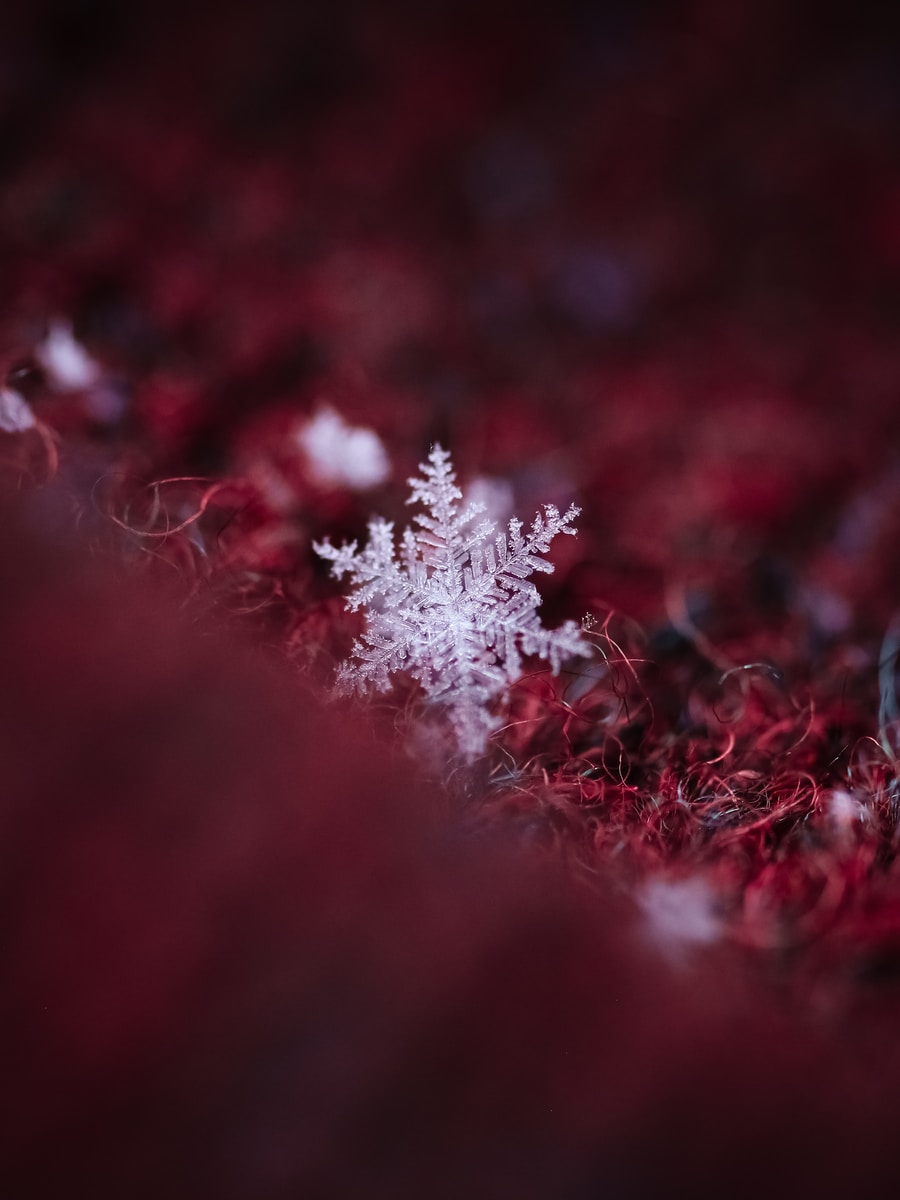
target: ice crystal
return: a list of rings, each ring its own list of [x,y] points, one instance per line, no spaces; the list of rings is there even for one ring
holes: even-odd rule
[[[320,485],[362,490],[369,489],[385,481],[389,473],[390,465],[384,446],[374,431],[364,427],[352,427],[332,408],[327,406],[320,409],[298,434],[298,440],[306,455],[311,476]]]
[[[63,321],[53,321],[43,342],[37,347],[36,354],[37,361],[44,371],[52,387],[59,391],[79,391],[89,389],[99,382],[102,373],[99,366],[75,338],[70,324]]]
[[[368,544],[360,551],[356,542],[336,548],[327,539],[313,548],[331,563],[334,577],[350,576],[352,587],[346,602],[348,609],[366,613],[363,635],[353,643],[352,657],[339,668],[336,687],[343,693],[389,690],[393,674],[404,671],[419,682],[428,700],[445,708],[462,754],[471,760],[484,750],[488,737],[502,722],[495,709],[509,685],[521,677],[523,656],[540,656],[557,674],[566,658],[590,654],[590,645],[572,620],[553,630],[544,629],[537,614],[541,596],[528,577],[537,571],[552,572],[554,567],[544,557],[557,534],[575,535],[572,522],[581,511],[573,504],[563,516],[553,504],[545,504],[526,533],[519,519],[510,519],[506,533],[496,533],[493,521],[473,522],[484,510],[484,504],[463,504],[449,454],[436,444],[418,476],[409,480],[412,492],[408,503],[424,506],[413,518],[419,529],[406,529],[397,547],[392,522],[377,518],[370,522]]]
[[[0,388],[0,430],[6,433],[21,433],[34,427],[36,423],[34,413],[24,398],[18,391],[8,388]]]

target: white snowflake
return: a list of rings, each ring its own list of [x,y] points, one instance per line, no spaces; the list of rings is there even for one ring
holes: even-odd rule
[[[655,878],[645,883],[636,896],[647,923],[647,932],[669,958],[676,961],[684,957],[687,947],[714,943],[723,935],[723,921],[718,910],[717,896],[711,885],[701,878],[690,878],[679,880]]]
[[[16,390],[9,388],[0,388],[0,430],[7,433],[19,433],[35,427],[36,422],[33,411],[22,395]]]
[[[61,392],[88,390],[100,381],[102,372],[99,365],[75,338],[70,324],[58,320],[51,323],[46,336],[36,349],[36,359],[45,372],[52,387]]]
[[[297,438],[307,458],[309,472],[314,481],[323,486],[344,487],[354,490],[367,490],[385,481],[390,471],[388,456],[382,443],[375,432],[365,427],[352,427],[332,408],[327,406],[320,409],[298,433]]]
[[[562,517],[555,505],[545,504],[526,534],[519,519],[510,519],[507,532],[495,534],[495,523],[485,520],[472,527],[484,504],[462,505],[449,454],[436,444],[420,469],[423,476],[408,480],[413,491],[408,503],[420,503],[426,510],[415,515],[418,530],[407,529],[395,548],[393,524],[378,517],[369,523],[369,543],[360,551],[356,542],[336,548],[327,540],[313,545],[318,554],[331,562],[334,577],[349,575],[353,585],[346,603],[350,611],[364,610],[367,619],[361,638],[353,643],[352,658],[339,667],[336,687],[343,693],[389,690],[393,673],[405,671],[418,681],[429,700],[445,707],[462,754],[470,760],[483,752],[489,735],[501,725],[495,703],[522,673],[522,655],[543,657],[557,674],[566,658],[589,655],[590,645],[572,620],[555,630],[544,629],[536,612],[541,597],[528,577],[536,571],[553,572],[553,566],[544,557],[557,534],[576,534],[571,523],[581,511],[573,504]]]

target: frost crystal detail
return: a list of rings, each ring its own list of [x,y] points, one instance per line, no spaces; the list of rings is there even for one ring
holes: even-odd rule
[[[484,750],[488,737],[502,722],[492,710],[495,702],[522,673],[522,655],[544,658],[556,674],[568,657],[590,654],[590,645],[572,620],[555,630],[544,629],[537,615],[541,595],[528,577],[537,571],[551,573],[554,568],[544,557],[557,534],[575,535],[572,523],[581,510],[572,504],[562,517],[555,505],[545,504],[526,533],[520,520],[510,519],[507,532],[496,534],[494,522],[473,523],[485,505],[463,505],[449,454],[437,444],[421,467],[422,477],[410,479],[410,504],[420,503],[425,510],[414,515],[418,530],[407,529],[396,548],[392,522],[377,518],[369,523],[369,543],[360,551],[356,542],[336,548],[328,540],[314,545],[315,552],[332,563],[332,574],[339,579],[348,574],[353,584],[346,602],[349,611],[363,610],[367,619],[361,638],[353,642],[352,658],[339,667],[336,686],[341,693],[389,690],[393,673],[404,671],[418,681],[429,700],[446,708],[462,754],[471,760]]]

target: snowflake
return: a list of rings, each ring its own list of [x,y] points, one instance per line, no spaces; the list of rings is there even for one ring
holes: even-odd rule
[[[310,474],[316,482],[324,486],[343,487],[358,490],[365,490],[384,482],[389,473],[390,467],[386,451],[375,432],[365,427],[351,427],[331,406],[325,406],[305,425],[298,435],[298,440],[307,457]]]
[[[52,387],[59,391],[79,391],[89,389],[99,382],[102,373],[99,366],[75,338],[70,325],[62,320],[52,322],[45,338],[36,351],[37,361],[44,371]]]
[[[436,444],[417,478],[410,479],[410,504],[419,503],[426,509],[414,515],[417,531],[407,528],[396,548],[392,523],[378,517],[369,523],[369,543],[359,551],[356,542],[336,548],[327,540],[313,545],[318,554],[332,563],[332,574],[339,579],[348,574],[353,584],[346,602],[348,610],[366,612],[362,637],[353,643],[352,658],[339,667],[336,687],[341,694],[389,690],[394,673],[406,672],[419,683],[428,699],[446,709],[461,752],[469,760],[483,752],[489,735],[502,723],[494,708],[508,686],[521,677],[523,654],[546,659],[556,674],[568,657],[590,654],[590,645],[572,620],[555,630],[544,629],[536,612],[541,597],[528,577],[536,571],[553,572],[553,566],[544,557],[557,534],[576,534],[571,523],[581,511],[573,504],[562,517],[555,505],[545,504],[526,534],[519,519],[510,519],[507,532],[495,534],[495,523],[484,520],[471,527],[485,505],[462,504],[449,454]]]
[[[0,388],[0,430],[6,433],[18,433],[23,432],[34,427],[36,423],[34,413],[24,398],[18,391],[8,388]]]

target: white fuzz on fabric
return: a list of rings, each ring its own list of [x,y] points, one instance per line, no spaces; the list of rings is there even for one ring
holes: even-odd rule
[[[555,505],[546,504],[526,534],[519,519],[510,519],[507,533],[495,534],[495,523],[485,520],[469,528],[485,506],[473,503],[463,507],[449,455],[437,444],[421,467],[422,477],[410,479],[411,503],[420,503],[426,511],[415,514],[418,531],[407,528],[396,551],[392,523],[378,518],[369,523],[369,542],[361,552],[355,542],[336,549],[327,539],[313,548],[331,563],[334,577],[349,575],[353,584],[346,607],[366,614],[364,633],[353,645],[353,658],[340,667],[337,680],[339,692],[387,691],[394,673],[405,671],[418,681],[429,700],[446,708],[461,754],[470,760],[484,751],[488,737],[502,722],[491,707],[522,674],[522,655],[533,655],[548,661],[555,674],[569,657],[590,655],[590,645],[572,620],[553,631],[543,628],[536,612],[542,598],[528,577],[536,571],[553,572],[553,566],[544,557],[557,534],[575,535],[571,522],[581,511],[573,504],[562,517]]]

